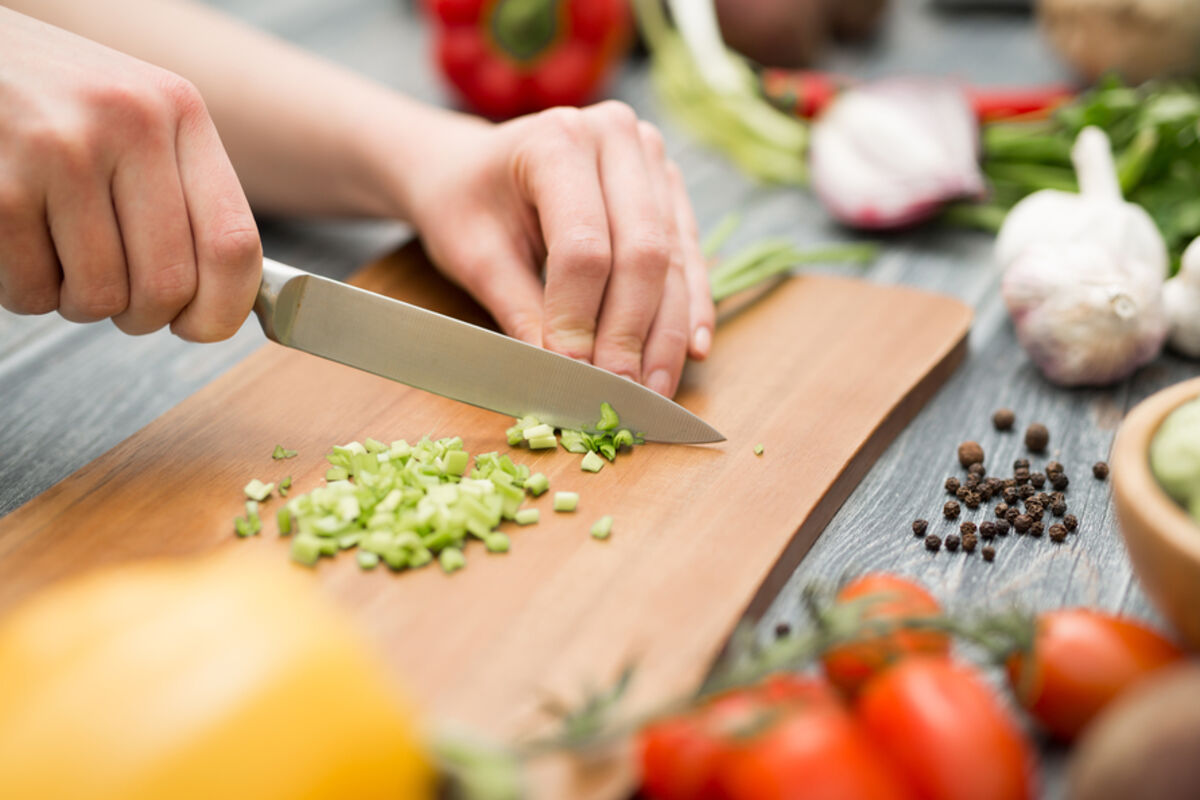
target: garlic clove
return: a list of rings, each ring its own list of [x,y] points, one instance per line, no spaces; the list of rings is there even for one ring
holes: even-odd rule
[[[1003,278],[1002,291],[1021,345],[1048,379],[1064,386],[1103,385],[1119,381],[1157,356],[1168,330],[1160,286],[1133,276],[1108,250],[1092,241],[1067,243],[1043,243],[1030,246],[1011,263]]]
[[[1193,358],[1200,358],[1200,237],[1188,246],[1183,255],[1179,274],[1167,281],[1163,289],[1164,301],[1170,328],[1169,343],[1174,350]]]
[[[935,215],[948,200],[983,194],[985,184],[978,162],[978,133],[975,119],[965,96],[956,86],[940,80],[890,79],[867,84],[843,92],[813,124],[810,152],[813,190],[835,219],[855,228],[886,229],[912,224]]]

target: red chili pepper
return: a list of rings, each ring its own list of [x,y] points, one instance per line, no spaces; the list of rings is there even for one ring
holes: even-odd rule
[[[847,77],[812,71],[796,71],[769,69],[762,73],[762,88],[768,99],[803,118],[815,117],[844,89],[851,87],[856,82]],[[980,123],[1019,117],[1046,115],[1075,96],[1075,92],[1067,86],[1056,85],[1030,88],[996,88],[964,87],[967,97]]]
[[[559,105],[579,105],[591,101],[631,40],[632,22],[625,0],[426,0],[437,30],[436,52],[439,68],[467,107],[492,118],[506,118]]]

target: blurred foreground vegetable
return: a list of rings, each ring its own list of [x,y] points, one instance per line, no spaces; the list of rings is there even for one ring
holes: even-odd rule
[[[559,105],[581,105],[593,99],[627,48],[632,33],[631,18],[624,0],[426,0],[436,28],[436,54],[441,71],[469,108],[492,118],[506,118]]]
[[[383,672],[338,616],[295,575],[255,563],[242,555],[187,563],[152,562],[106,570],[51,587],[0,622],[0,797],[106,800],[249,798],[256,800],[432,798],[433,774],[408,710],[395,696]]]

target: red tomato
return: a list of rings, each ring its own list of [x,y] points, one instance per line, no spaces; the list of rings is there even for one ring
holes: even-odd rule
[[[822,656],[822,663],[829,680],[848,696],[853,696],[874,675],[900,659],[913,654],[945,655],[949,653],[950,639],[947,634],[935,631],[899,630],[889,634],[867,636],[851,643],[832,648]],[[837,595],[834,613],[838,612],[836,605],[878,597],[862,614],[865,619],[881,620],[939,614],[941,609],[937,601],[921,586],[904,578],[884,573],[866,574],[846,585]]]
[[[887,766],[873,755],[866,738],[828,685],[820,680],[779,674],[750,689],[737,690],[714,699],[693,712],[648,726],[639,737],[644,795],[655,800],[827,800],[858,798],[865,800],[904,800],[910,796]]]
[[[1136,621],[1088,609],[1067,609],[1043,613],[1037,618],[1034,644],[1031,653],[1019,652],[1008,659],[1008,671],[1010,684],[1019,701],[1048,732],[1063,740],[1071,740],[1115,697],[1149,674],[1182,658],[1181,650],[1158,633]]]
[[[732,740],[720,757],[717,781],[723,800],[904,800],[913,796],[889,765],[874,753],[870,742],[849,713],[831,696],[783,708],[776,719],[767,718],[761,731]]]
[[[1021,800],[1034,796],[1034,756],[1031,746],[989,686],[971,669],[943,657],[915,656],[902,661],[873,678],[859,694],[856,715],[871,739],[920,797],[929,800]]]

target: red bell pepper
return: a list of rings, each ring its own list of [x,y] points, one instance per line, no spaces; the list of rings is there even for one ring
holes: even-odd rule
[[[768,99],[803,118],[814,118],[831,102],[841,90],[854,84],[851,78],[813,71],[793,71],[771,68],[762,73],[762,88]],[[1005,119],[1045,116],[1074,97],[1075,93],[1069,86],[1054,85],[1028,88],[963,87],[969,102],[980,122],[990,122]]]
[[[493,118],[506,118],[559,105],[579,105],[591,101],[631,40],[632,20],[625,0],[426,0],[436,28],[436,52],[439,69],[468,108]]]

